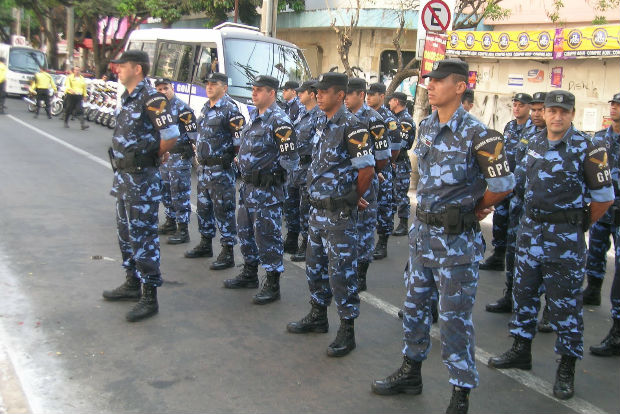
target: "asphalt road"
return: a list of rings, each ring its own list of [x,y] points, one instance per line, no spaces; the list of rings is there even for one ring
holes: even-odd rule
[[[148,320],[130,325],[123,317],[132,304],[103,302],[101,292],[124,281],[115,229],[114,199],[108,195],[113,177],[106,160],[112,132],[93,123],[88,131],[80,131],[76,121],[67,131],[59,120],[33,119],[20,100],[8,99],[9,113],[0,117],[0,412],[70,413],[95,412],[123,413],[212,412],[280,413],[290,412],[369,413],[444,413],[451,392],[445,367],[441,363],[436,327],[430,357],[423,365],[424,392],[418,396],[379,397],[370,392],[370,382],[393,372],[401,364],[402,326],[395,314],[405,296],[402,271],[407,255],[407,237],[390,238],[388,259],[372,263],[356,329],[357,349],[344,359],[327,358],[325,351],[339,326],[335,309],[330,307],[330,333],[297,336],[286,333],[286,323],[307,314],[309,296],[303,267],[286,260],[282,284],[282,300],[264,307],[251,304],[252,291],[223,290],[222,281],[237,274],[239,268],[216,272],[207,270],[212,259],[189,260],[182,257],[189,245],[171,246],[162,243],[162,270],[165,283],[159,292],[160,314]],[[564,403],[552,397],[557,355],[553,354],[554,334],[538,334],[533,345],[534,368],[530,372],[492,370],[485,365],[487,357],[505,351],[512,342],[507,330],[508,315],[488,314],[483,306],[501,295],[504,281],[503,273],[481,271],[475,312],[476,340],[480,387],[471,393],[470,413],[618,413],[620,405],[620,358],[604,359],[587,355],[577,364],[576,397]],[[585,308],[585,346],[599,343],[611,327],[608,296],[613,274],[613,259],[605,281],[603,306]],[[196,218],[192,215],[190,247],[197,242]],[[485,237],[490,241],[490,220],[484,222]],[[237,264],[243,260],[235,247]]]

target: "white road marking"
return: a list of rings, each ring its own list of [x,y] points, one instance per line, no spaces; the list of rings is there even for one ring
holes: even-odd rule
[[[608,414],[607,412],[578,397],[574,397],[569,400],[560,400],[556,398],[551,394],[553,385],[548,382],[537,377],[529,372],[516,369],[509,369],[505,370],[495,370],[500,373],[512,379],[526,387],[542,395],[551,399],[564,406],[582,414]],[[111,165],[106,161],[58,138],[11,115],[8,115],[9,118],[53,141],[111,170]],[[400,308],[389,303],[367,292],[363,292],[359,295],[361,300],[391,316],[398,319],[397,313]],[[477,360],[484,365],[487,365],[487,361],[493,355],[488,352],[476,346],[475,351]],[[431,330],[431,337],[440,341],[440,333],[437,327],[433,326]],[[301,269],[305,270],[305,264],[286,260],[288,263]],[[483,222],[487,224],[493,224],[489,215]],[[196,211],[196,206],[192,203],[192,209]]]

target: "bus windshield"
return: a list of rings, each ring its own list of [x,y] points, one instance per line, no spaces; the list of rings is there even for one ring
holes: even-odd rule
[[[39,66],[47,67],[45,54],[38,50],[26,48],[20,48],[12,47],[9,53],[8,68],[9,70],[23,73],[33,74],[39,72]]]
[[[260,75],[269,75],[279,79],[280,85],[289,80],[301,82],[309,78],[310,74],[302,53],[297,49],[274,43],[243,39],[225,39],[224,48],[226,72],[229,78],[229,95],[246,98],[251,98],[251,85],[254,78]]]

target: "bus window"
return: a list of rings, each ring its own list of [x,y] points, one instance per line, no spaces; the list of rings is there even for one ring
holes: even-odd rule
[[[142,46],[142,50],[146,52],[148,54],[150,62],[154,62],[156,45],[154,41],[145,41]]]
[[[229,78],[229,93],[234,96],[246,98],[251,98],[251,84],[254,78],[259,75],[270,75],[276,77],[282,84],[288,80],[305,81],[311,76],[302,53],[297,49],[274,43],[243,39],[231,39],[225,39],[224,48],[225,58],[225,71]]]
[[[142,50],[143,42],[139,41],[133,41],[129,43],[127,47],[127,50]]]
[[[158,53],[157,52],[158,58],[154,72],[154,76],[168,78],[172,80],[176,80],[176,72],[178,63],[182,53],[183,45],[175,43],[162,42],[159,46]]]
[[[181,52],[180,64],[177,79],[178,82],[182,82],[187,83],[192,82],[190,78],[192,65],[193,55],[193,51],[194,47],[189,45],[183,45]]]
[[[216,47],[206,47],[202,46],[200,52],[199,59],[196,65],[196,72],[194,76],[195,82],[204,84],[208,75],[213,72],[218,72],[218,66],[217,51]]]
[[[9,70],[23,73],[28,73],[33,74],[39,72],[39,66],[46,68],[47,66],[46,58],[44,53],[38,50],[25,48],[13,47],[9,50],[8,67]]]

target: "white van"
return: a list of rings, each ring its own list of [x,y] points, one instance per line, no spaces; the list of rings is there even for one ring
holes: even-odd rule
[[[45,53],[39,50],[26,46],[17,46],[5,44],[0,44],[0,57],[4,58],[7,66],[6,83],[6,93],[11,94],[24,95],[28,94],[28,90],[34,74],[39,72],[39,66],[47,67],[47,59]]]

